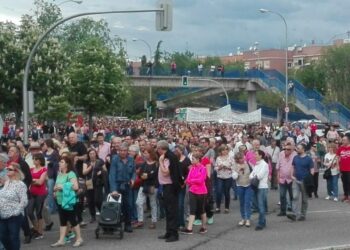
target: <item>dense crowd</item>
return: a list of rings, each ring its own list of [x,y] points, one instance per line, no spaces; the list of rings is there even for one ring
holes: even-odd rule
[[[23,145],[22,130],[9,121],[5,123],[2,138],[2,148],[0,154],[0,243],[7,249],[20,249],[20,228],[24,232],[24,243],[29,244],[33,238],[39,240],[54,226],[50,216],[58,212],[60,227],[58,239],[51,247],[63,246],[75,238],[74,248],[84,244],[80,229],[88,224],[83,219],[83,211],[87,206],[90,216],[90,223],[96,223],[103,202],[108,194],[121,195],[124,231],[130,233],[147,225],[150,230],[156,229],[158,220],[166,218],[166,233],[158,238],[169,242],[177,241],[180,233],[193,235],[193,225],[200,225],[199,233],[204,234],[213,223],[215,213],[231,213],[230,205],[232,198],[239,201],[241,220],[236,223],[240,226],[249,227],[254,224],[257,231],[267,227],[268,189],[280,190],[280,211],[278,216],[286,216],[293,221],[304,221],[307,215],[308,199],[313,196],[318,198],[319,170],[324,169],[328,195],[325,199],[337,202],[339,198],[338,179],[342,179],[344,196],[340,201],[349,202],[350,180],[350,135],[341,136],[331,127],[324,136],[317,136],[315,124],[284,124],[278,127],[273,124],[239,125],[212,123],[188,123],[169,120],[141,121],[122,121],[104,117],[95,119],[91,130],[87,123],[61,125],[33,122],[28,145]],[[259,213],[258,222],[252,223],[251,216],[253,212]],[[146,222],[145,209],[151,211],[150,222]]]

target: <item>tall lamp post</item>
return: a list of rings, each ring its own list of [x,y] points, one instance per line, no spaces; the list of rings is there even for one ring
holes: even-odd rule
[[[59,20],[55,23],[46,31],[40,36],[34,45],[31,51],[27,60],[24,72],[22,89],[23,88],[22,94],[23,102],[23,124],[24,128],[23,135],[25,144],[28,144],[28,112],[29,114],[28,105],[28,92],[27,88],[28,84],[29,73],[33,57],[44,39],[46,38],[48,34],[61,24],[69,20],[83,16],[92,15],[110,14],[133,13],[140,13],[153,12],[162,14],[156,21],[156,26],[157,30],[164,31],[169,31],[172,27],[172,4],[170,0],[166,0],[166,4],[161,4],[159,8],[155,9],[143,10],[138,10],[116,11],[106,11],[88,12],[76,14]]]
[[[149,77],[150,75],[149,84],[149,104],[151,103],[152,99],[152,91],[151,80],[151,76],[153,72],[152,67],[153,67],[152,60],[152,49],[149,43],[146,41],[142,39],[133,38],[132,41],[135,42],[139,41],[144,43],[148,48],[149,50],[149,54],[150,72]],[[149,106],[147,106],[147,120],[149,120],[151,114]]]
[[[260,9],[258,10],[262,13],[271,13],[277,15],[283,20],[285,27],[285,68],[285,110],[286,111],[285,113],[285,122],[288,122],[288,115],[289,109],[288,106],[288,30],[287,23],[283,15],[278,12],[273,11],[266,9]]]

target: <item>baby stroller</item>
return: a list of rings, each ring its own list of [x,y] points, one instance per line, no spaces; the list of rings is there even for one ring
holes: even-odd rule
[[[100,217],[98,221],[98,226],[95,231],[95,235],[97,240],[100,236],[100,232],[102,229],[103,234],[106,235],[113,235],[115,231],[116,232],[119,232],[119,238],[122,239],[123,237],[122,214],[122,207],[121,205],[122,197],[120,194],[117,196],[113,196],[109,194],[106,201],[102,204],[101,210]]]

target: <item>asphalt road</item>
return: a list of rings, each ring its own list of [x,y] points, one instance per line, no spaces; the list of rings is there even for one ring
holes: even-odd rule
[[[326,192],[325,180],[320,179],[319,195],[319,199],[312,198],[309,202],[309,208],[306,221],[302,222],[291,222],[285,217],[276,217],[279,211],[278,200],[279,191],[269,191],[268,197],[269,201],[269,213],[267,216],[267,226],[265,230],[256,232],[253,227],[257,221],[257,214],[254,214],[252,218],[253,223],[251,228],[241,228],[236,225],[240,219],[239,212],[239,205],[238,201],[231,201],[231,210],[229,214],[217,214],[214,218],[214,224],[208,227],[208,233],[204,235],[197,234],[199,227],[194,228],[195,233],[192,235],[180,235],[180,241],[173,243],[166,243],[162,240],[157,239],[158,235],[164,234],[164,220],[157,223],[157,230],[149,230],[147,220],[144,229],[136,229],[132,234],[124,233],[124,239],[120,240],[116,237],[106,236],[102,236],[99,240],[95,239],[94,230],[97,224],[89,224],[82,232],[84,243],[81,249],[121,249],[126,250],[145,249],[149,250],[164,249],[239,249],[249,250],[262,249],[270,250],[293,249],[306,249],[321,248],[329,246],[337,246],[350,244],[350,204],[325,200]],[[33,240],[31,244],[27,245],[22,245],[22,249],[30,250],[45,249],[49,249],[51,244],[57,241],[59,234],[57,216],[54,217],[55,224],[52,231],[45,233],[44,239],[38,240]],[[70,244],[61,249],[71,248],[73,244]],[[342,193],[341,182],[339,182],[340,194]],[[88,217],[88,211],[84,214]]]

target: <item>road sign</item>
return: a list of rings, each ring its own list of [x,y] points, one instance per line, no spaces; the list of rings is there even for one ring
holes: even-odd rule
[[[188,78],[187,76],[182,76],[182,85],[183,87],[187,87],[189,85]]]
[[[288,111],[290,111],[288,106],[286,107],[285,108],[285,112],[288,113],[290,112]]]

